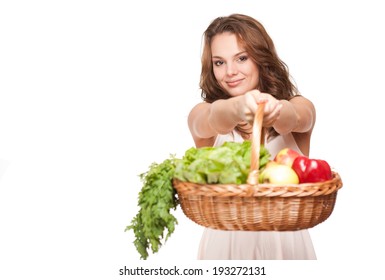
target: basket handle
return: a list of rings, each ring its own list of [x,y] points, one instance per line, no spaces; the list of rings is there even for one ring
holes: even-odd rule
[[[252,142],[251,153],[251,159],[250,172],[248,176],[247,183],[251,185],[258,185],[259,167],[260,147],[262,139],[262,126],[265,103],[260,103],[262,104],[258,104],[257,111],[255,112],[253,126]]]

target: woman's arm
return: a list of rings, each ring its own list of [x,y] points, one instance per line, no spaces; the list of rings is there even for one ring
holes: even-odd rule
[[[210,103],[203,102],[196,105],[191,111],[188,117],[188,123],[190,131],[196,144],[201,143],[208,145],[213,144],[215,137],[219,134],[225,134],[231,132],[242,119],[238,116],[236,107],[237,102],[236,98],[232,98],[225,100],[220,100]]]
[[[314,127],[316,114],[314,105],[311,101],[302,96],[296,96],[289,101],[285,100],[280,100],[279,102],[282,106],[279,115],[273,124],[273,128],[280,134],[286,134],[291,132],[304,133],[311,131]]]

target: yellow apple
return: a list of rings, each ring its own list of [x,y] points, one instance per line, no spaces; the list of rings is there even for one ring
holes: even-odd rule
[[[299,183],[299,179],[297,174],[296,173],[292,168],[288,166],[283,164],[279,164],[273,161],[272,161],[267,164],[265,168],[261,173],[259,177],[259,182],[261,183],[280,184],[284,185],[285,184],[297,184]]]

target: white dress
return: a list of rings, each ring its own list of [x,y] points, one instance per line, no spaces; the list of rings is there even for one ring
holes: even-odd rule
[[[203,260],[307,260],[314,260],[316,257],[311,238],[307,230],[291,231],[280,232],[276,231],[227,231],[205,228],[200,243],[198,254],[198,259]],[[291,133],[283,136],[278,136],[265,144],[273,158],[281,149],[288,147],[301,153]],[[234,132],[234,134],[223,135],[219,135],[216,140],[214,146],[219,146],[227,141],[242,142],[243,138],[238,133]]]

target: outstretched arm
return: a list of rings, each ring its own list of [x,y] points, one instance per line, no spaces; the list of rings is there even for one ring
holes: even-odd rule
[[[280,100],[279,103],[282,104],[282,107],[279,115],[273,124],[274,129],[280,134],[286,134],[291,132],[304,133],[311,131],[314,127],[316,114],[314,106],[312,102],[302,96],[296,96],[289,101],[285,100]]]

